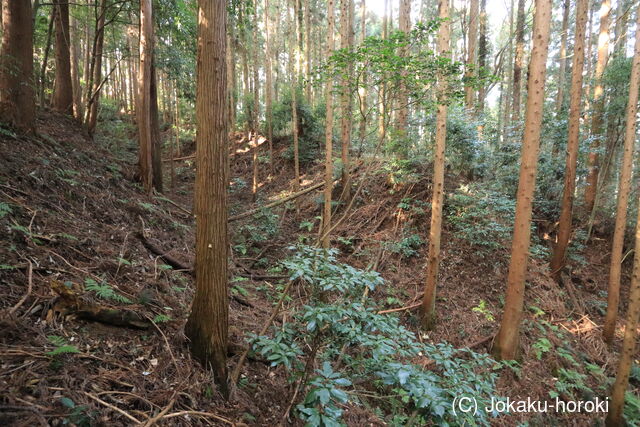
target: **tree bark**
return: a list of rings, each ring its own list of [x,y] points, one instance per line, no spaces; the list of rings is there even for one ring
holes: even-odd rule
[[[444,175],[447,122],[447,84],[446,77],[442,73],[438,78],[437,86],[438,96],[438,103],[436,119],[436,127],[432,202],[431,207],[431,219],[427,265],[427,275],[422,310],[422,324],[424,329],[431,329],[435,324],[436,318],[435,305],[437,281],[439,268],[443,202],[444,198]],[[450,43],[449,0],[438,0],[439,19],[444,19],[440,25],[438,36],[438,52],[441,57],[449,56]]]
[[[87,91],[87,117],[86,122],[89,135],[94,135],[97,121],[102,74],[102,64],[103,52],[105,25],[105,20],[107,0],[102,0],[100,6],[98,18],[96,24],[94,36],[92,62],[90,74],[91,76]]]
[[[80,34],[77,21],[72,15],[70,18],[71,56],[71,73],[73,97],[73,108],[74,116],[77,120],[81,120],[83,116],[82,93],[82,87],[80,81],[80,72],[79,68],[80,56]]]
[[[613,246],[609,284],[609,299],[604,331],[607,342],[611,343],[613,339],[619,294],[620,266],[626,216],[627,201],[630,186],[634,144],[636,136],[636,120],[638,96],[638,91],[640,87],[640,31],[636,30],[635,47],[630,81],[629,96],[626,115],[627,117],[623,161],[623,170],[620,178],[617,215]],[[611,427],[624,425],[623,418],[623,411],[625,396],[636,347],[636,336],[640,312],[640,211],[639,209],[635,232],[635,248],[633,272],[630,288],[630,292],[627,319],[616,379],[612,389],[611,408],[606,417],[606,425]],[[636,28],[640,29],[640,8],[638,8],[636,20]]]
[[[269,151],[270,171],[273,176],[274,170],[273,137],[273,133],[272,124],[273,120],[272,97],[272,66],[270,32],[269,6],[271,1],[265,0],[264,14],[265,36],[265,53],[266,77],[265,98],[267,137],[269,145]]]
[[[559,72],[557,82],[558,86],[556,102],[556,114],[560,114],[564,100],[564,93],[566,66],[567,41],[568,35],[569,14],[570,10],[570,0],[564,0],[563,5],[563,12],[561,40],[559,55]],[[574,75],[572,70],[572,76]],[[577,40],[577,35],[575,37]],[[583,44],[584,46],[584,39]]]
[[[614,52],[618,55],[625,55],[626,46],[627,42],[627,34],[628,28],[627,28],[629,13],[628,5],[626,1],[622,0],[618,0],[617,5],[616,13],[615,32],[615,45]]]
[[[362,112],[359,127],[359,137],[361,141],[364,141],[366,137],[368,103],[367,98],[368,95],[367,80],[366,74],[362,76],[362,85],[359,89],[363,93],[359,93],[360,105],[360,109]],[[361,0],[361,34],[360,43],[363,44],[366,38],[366,15],[367,9],[365,0]]]
[[[304,9],[305,31],[305,77],[306,81],[305,88],[305,97],[309,105],[312,105],[312,95],[311,91],[312,87],[311,82],[311,19],[310,0],[304,0]]]
[[[55,60],[56,64],[55,73],[55,90],[53,96],[53,108],[58,111],[69,115],[73,115],[73,90],[71,74],[70,44],[69,15],[69,4],[68,0],[54,0],[55,16],[55,32],[56,36],[55,47]]]
[[[467,37],[467,58],[465,70],[465,76],[468,80],[474,78],[476,74],[476,50],[478,34],[479,0],[470,0],[469,23]],[[465,85],[465,107],[471,111],[474,111],[474,89],[472,85],[467,82]],[[519,0],[523,2],[525,0]]]
[[[258,48],[257,35],[258,31],[257,0],[254,0],[253,21],[254,24],[252,34],[252,60],[253,82],[252,86],[253,100],[253,105],[251,119],[251,125],[253,137],[252,146],[253,146],[252,161],[253,170],[252,179],[252,199],[255,204],[257,197],[259,175],[258,154],[260,148],[258,142],[259,113],[260,109],[259,96],[258,57]]]
[[[49,19],[47,35],[45,43],[45,48],[41,67],[40,71],[39,88],[38,86],[39,91],[38,95],[39,103],[41,107],[45,105],[46,72],[48,64],[49,54],[50,50],[56,12],[56,8],[52,6],[51,14]]]
[[[504,108],[502,121],[503,125],[501,131],[503,136],[502,140],[506,141],[510,135],[510,125],[511,111],[510,109],[512,104],[511,102],[514,85],[512,79],[507,78],[507,89],[503,100]],[[504,74],[506,76],[513,73],[513,64],[514,60],[513,49],[513,38],[514,16],[515,1],[511,0],[509,14],[510,18],[509,21],[509,35],[508,60],[509,68],[505,67]]]
[[[205,367],[212,370],[223,396],[229,396],[226,360],[228,336],[228,286],[227,281],[228,259],[227,210],[227,188],[229,172],[228,155],[227,80],[225,59],[226,53],[226,2],[214,2],[206,0],[199,0],[198,25],[197,91],[196,102],[197,141],[196,148],[197,165],[195,191],[196,239],[196,289],[191,312],[185,328],[192,354]]]
[[[136,111],[136,115],[138,127],[139,149],[139,169],[141,181],[146,192],[151,193],[153,186],[152,146],[153,142],[151,116],[151,92],[153,27],[152,6],[152,0],[141,0],[140,5],[140,36],[139,47],[140,61],[138,77],[138,105]]]
[[[488,50],[487,33],[487,23],[486,0],[480,0],[479,32],[478,51],[478,75],[486,66]],[[482,117],[484,113],[486,93],[486,87],[482,82],[478,89],[478,98],[476,108],[477,116],[481,122],[478,127],[478,133],[481,137],[484,126],[482,123],[484,121]]]
[[[387,88],[386,81],[385,79],[378,90],[378,136],[382,145],[386,136],[386,127],[387,105],[386,106]],[[382,38],[386,40],[388,37],[388,20],[389,0],[385,0],[385,11],[382,24]]]
[[[594,78],[595,84],[593,98],[593,109],[591,125],[591,133],[592,141],[588,158],[588,166],[587,185],[585,191],[585,210],[590,213],[594,206],[598,183],[599,167],[599,156],[598,152],[601,144],[601,140],[603,132],[604,108],[604,88],[602,79],[608,58],[609,40],[609,19],[611,7],[611,0],[603,0],[600,9],[600,25],[598,41],[598,52]]]
[[[611,345],[614,339],[620,295],[621,266],[625,231],[627,219],[627,210],[632,177],[634,150],[634,146],[636,138],[636,120],[638,96],[638,92],[640,85],[640,31],[636,31],[635,49],[630,80],[629,95],[627,107],[623,158],[619,181],[616,217],[611,256],[608,286],[607,309],[603,330],[603,336],[606,343]],[[636,280],[636,269],[640,268],[637,252],[640,248],[638,244],[638,231],[636,231],[636,251],[634,267],[634,280]],[[640,9],[639,7],[637,21],[640,30]]]
[[[534,192],[544,100],[544,93],[552,4],[552,0],[535,0],[535,6],[533,36],[533,47],[529,68],[528,93],[525,117],[525,126],[522,148],[513,237],[504,312],[499,332],[493,350],[494,356],[500,359],[515,359],[519,345],[519,332],[523,309],[528,254],[530,242],[532,207]]]
[[[91,61],[92,47],[91,40],[93,40],[91,20],[91,13],[87,12],[83,24],[85,28],[83,45],[84,49],[84,54],[82,72],[82,83],[84,87],[84,93],[81,99],[81,102],[83,113],[80,117],[80,121],[84,121],[86,113],[85,109],[88,94],[91,90],[89,83],[90,78],[89,74],[91,65]],[[86,0],[86,4],[87,10],[93,10],[92,0]]]
[[[351,139],[352,125],[352,101],[351,92],[349,88],[353,75],[353,66],[349,63],[346,73],[342,78],[341,109],[341,152],[342,168],[341,172],[342,197],[342,201],[349,201],[351,196],[350,165],[350,156],[349,151]],[[341,43],[340,48],[343,50],[350,50],[353,45],[353,0],[341,0]]]
[[[584,48],[586,25],[588,14],[588,0],[577,0],[575,39],[573,53],[571,94],[568,131],[567,151],[563,193],[557,239],[551,263],[552,275],[556,281],[560,280],[561,269],[564,265],[566,252],[572,230],[572,210],[575,190],[576,170],[579,145],[580,121],[582,110],[582,91],[584,60]]]
[[[321,243],[323,248],[329,248],[330,244],[330,237],[332,206],[333,172],[333,157],[332,153],[333,137],[333,104],[332,100],[333,80],[329,78],[325,87],[326,116],[325,133],[325,178],[324,201],[321,234]],[[333,54],[334,46],[334,33],[335,29],[334,6],[334,0],[327,0],[327,18],[328,22],[327,35],[327,43],[325,53],[325,58],[329,58]]]
[[[525,0],[518,0],[517,18],[516,25],[516,45],[513,72],[512,122],[516,124],[516,126],[520,119],[521,77],[524,60],[524,30],[525,12],[524,8],[525,4]]]
[[[298,8],[294,6],[293,13],[290,20],[290,42],[292,46],[292,50],[289,62],[289,70],[291,78],[291,100],[292,116],[291,121],[293,142],[294,160],[294,183],[293,188],[294,192],[298,192],[300,185],[300,173],[299,150],[299,139],[297,94],[298,80],[298,72],[297,68],[298,64],[299,48],[297,37],[299,33],[297,27],[298,20],[296,18]],[[294,5],[297,4],[297,0],[294,0]]]
[[[151,139],[152,177],[153,186],[158,192],[163,193],[162,157],[162,141],[159,122],[158,93],[157,75],[154,61],[155,55],[152,51],[151,60],[150,105]]]
[[[399,140],[399,157],[404,159],[408,158],[409,145],[408,134],[409,99],[407,86],[405,80],[407,76],[406,70],[401,72],[402,77],[400,81],[397,98],[398,106],[396,122],[396,128]],[[409,35],[411,28],[411,0],[400,0],[399,13],[399,30]],[[402,47],[400,53],[401,57],[406,57],[408,53],[406,47]]]
[[[35,133],[35,103],[33,85],[33,21],[31,5],[31,1],[2,1],[2,22],[3,26],[2,43],[0,51],[0,118],[22,132],[30,134]]]

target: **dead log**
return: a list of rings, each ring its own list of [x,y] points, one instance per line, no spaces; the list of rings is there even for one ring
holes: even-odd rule
[[[148,239],[141,233],[136,233],[136,237],[140,239],[142,243],[149,251],[163,259],[167,264],[174,268],[179,270],[183,270],[188,273],[193,275],[194,273],[192,266],[179,260],[168,253],[158,246],[153,243]]]
[[[148,329],[151,325],[144,317],[132,310],[118,309],[101,305],[83,300],[79,294],[59,281],[53,280],[50,285],[53,292],[58,296],[53,306],[52,310],[63,315],[74,315],[83,320],[95,321],[109,325],[139,329]]]
[[[228,222],[231,222],[248,217],[258,213],[263,209],[268,209],[273,207],[278,206],[322,187],[325,185],[324,180],[323,182],[313,185],[305,189],[281,199],[275,201],[259,207],[237,215],[228,218]],[[340,181],[337,178],[334,183]]]

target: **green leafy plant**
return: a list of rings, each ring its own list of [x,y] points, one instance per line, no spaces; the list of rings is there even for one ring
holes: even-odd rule
[[[308,384],[309,390],[303,402],[297,406],[302,419],[312,426],[339,426],[340,424],[336,420],[340,419],[343,411],[338,405],[343,405],[348,403],[348,394],[341,388],[352,385],[351,381],[341,376],[341,374],[334,372],[329,362],[325,361],[320,369],[315,372],[319,375],[312,378]]]
[[[553,346],[551,342],[546,338],[539,338],[533,345],[534,353],[537,359],[540,360],[543,354],[548,352],[553,349]]]
[[[138,204],[145,209],[152,212],[156,210],[156,206],[150,203],[144,202],[139,201]]]
[[[571,397],[572,398],[576,398],[576,392],[583,391],[581,392],[586,392],[590,395],[593,394],[592,389],[586,385],[587,375],[581,373],[573,369],[560,368],[558,371],[558,378],[555,384],[555,389],[549,392],[551,398],[555,398],[563,394]]]
[[[625,420],[629,427],[636,427],[640,425],[640,398],[635,394],[631,392],[625,392],[625,403],[623,411]]]
[[[234,250],[242,255],[249,253],[249,249],[256,244],[266,242],[277,234],[278,230],[278,215],[273,213],[268,209],[262,209],[258,214],[254,216],[254,221],[244,224],[239,227],[238,231],[234,236]]]
[[[46,353],[48,355],[53,356],[57,356],[65,354],[76,353],[80,353],[79,349],[75,346],[67,344],[66,340],[63,337],[55,335],[51,335],[47,337],[47,338],[51,344],[55,346],[53,350]]]
[[[153,320],[154,323],[164,323],[168,322],[172,320],[172,317],[168,315],[163,314],[159,314],[155,316]]]
[[[96,295],[99,298],[107,300],[110,300],[121,303],[131,304],[131,300],[126,297],[121,295],[114,291],[112,287],[106,282],[98,283],[94,279],[90,278],[85,278],[85,289],[89,291],[93,291]]]
[[[385,246],[390,252],[394,253],[399,254],[404,258],[409,258],[417,255],[419,247],[423,245],[424,241],[419,234],[414,233],[407,236],[403,238],[397,242],[386,242]]]
[[[13,212],[11,205],[5,202],[0,202],[0,218],[2,218],[9,214],[12,214]]]
[[[63,421],[63,425],[71,424],[80,427],[88,427],[92,425],[93,415],[88,411],[88,407],[84,405],[76,405],[74,401],[67,397],[62,396],[59,400],[59,403],[64,407],[70,410]]]
[[[478,306],[472,308],[472,312],[477,312],[483,315],[487,321],[489,321],[493,322],[495,319],[492,313],[486,306],[486,301],[484,300],[480,300]]]
[[[337,261],[338,250],[299,246],[289,248],[295,252],[282,263],[288,271],[290,280],[296,280],[304,285],[311,298],[307,304],[294,311],[285,324],[273,328],[270,335],[250,337],[252,349],[270,362],[272,366],[284,366],[289,373],[292,381],[299,381],[306,392],[304,399],[297,407],[299,417],[311,426],[341,425],[342,405],[362,405],[362,399],[348,399],[354,383],[368,383],[376,395],[385,396],[385,401],[403,401],[404,405],[391,404],[384,407],[401,420],[415,412],[420,419],[429,419],[438,424],[465,422],[488,425],[488,414],[458,418],[452,413],[451,402],[455,396],[462,394],[476,397],[480,404],[488,403],[491,396],[495,394],[494,387],[497,376],[493,368],[496,363],[490,358],[467,349],[456,349],[448,344],[422,344],[413,333],[402,326],[398,317],[379,314],[377,307],[364,304],[360,300],[365,289],[374,290],[385,283],[377,272],[360,270]],[[434,361],[435,371],[427,370],[420,365],[406,362],[423,356]],[[313,375],[306,368],[319,358],[323,367]]]

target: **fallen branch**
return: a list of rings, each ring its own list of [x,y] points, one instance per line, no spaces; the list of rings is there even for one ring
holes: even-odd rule
[[[419,307],[422,305],[422,301],[408,306],[397,308],[379,311],[378,310],[377,314],[384,314],[414,309]]]
[[[166,407],[157,415],[152,418],[149,419],[144,425],[144,427],[149,427],[153,425],[157,422],[161,420],[169,411],[173,406],[175,403],[175,399],[172,399]]]
[[[143,245],[151,252],[163,259],[167,264],[176,269],[180,270],[184,270],[193,275],[193,270],[192,266],[185,263],[179,260],[168,253],[164,251],[159,247],[146,238],[142,233],[136,233],[136,237],[140,239]]]
[[[111,409],[121,414],[127,418],[133,421],[137,424],[141,424],[142,422],[136,418],[129,414],[123,410],[109,403],[104,401],[88,392],[83,392],[86,396]]]
[[[186,415],[192,415],[212,418],[230,425],[235,426],[235,423],[230,420],[215,414],[207,412],[196,411],[190,410],[185,410],[187,411],[182,411],[166,415],[161,418],[166,419]]]
[[[22,297],[9,311],[9,315],[13,314],[26,300],[29,296],[31,294],[33,282],[33,266],[30,260],[28,260],[28,286],[27,291]]]
[[[96,304],[91,304],[81,300],[78,294],[57,280],[53,280],[50,285],[53,292],[57,294],[58,298],[53,307],[54,311],[66,314],[75,314],[81,319],[95,321],[115,326],[136,328],[137,329],[145,329],[151,326],[144,318],[134,311],[116,309]]]
[[[195,277],[195,271],[190,262],[189,264],[188,264],[170,255],[167,251],[163,251],[160,247],[156,245],[149,240],[141,233],[136,233],[136,235],[147,249],[154,254],[160,257],[177,271],[182,271],[194,277]],[[252,303],[237,295],[229,295],[230,298],[245,306],[253,308],[255,307]],[[251,278],[257,278],[259,275],[252,275]],[[264,276],[268,278],[272,276]]]
[[[165,196],[156,195],[156,199],[165,201],[176,207],[185,213],[191,216],[193,213],[189,210],[183,207],[177,203]]]
[[[324,186],[325,182],[323,182],[313,185],[305,189],[281,199],[275,201],[262,206],[234,216],[228,217],[228,222],[231,222],[248,217],[260,212],[263,209],[267,209],[283,204]],[[337,178],[334,183],[340,181]]]
[[[163,159],[163,162],[179,161],[193,159],[195,158],[195,154],[193,155],[192,155],[176,158],[171,158]]]

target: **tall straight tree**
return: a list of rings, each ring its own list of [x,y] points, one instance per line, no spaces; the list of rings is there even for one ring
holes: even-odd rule
[[[152,176],[152,180],[153,188],[159,192],[163,192],[162,155],[162,145],[159,119],[158,96],[158,89],[156,68],[154,63],[155,55],[152,49],[151,62],[150,105],[151,142]]]
[[[153,150],[151,114],[151,91],[153,36],[153,31],[152,0],[140,0],[140,33],[139,48],[138,101],[136,111],[136,115],[138,127],[139,149],[139,169],[141,181],[145,190],[150,193],[153,187],[152,149]]]
[[[484,69],[487,64],[488,47],[487,32],[487,23],[486,0],[480,0],[479,32],[478,49],[478,67],[479,71]],[[484,113],[486,93],[486,86],[482,82],[478,89],[476,108],[477,115],[480,119]],[[481,135],[484,127],[481,123],[478,127],[478,134]]]
[[[597,190],[599,171],[599,152],[603,129],[605,104],[603,76],[609,53],[609,20],[611,8],[611,0],[602,0],[600,11],[600,23],[598,40],[597,57],[594,78],[595,84],[593,96],[593,108],[591,124],[591,133],[592,141],[588,158],[588,166],[587,185],[585,191],[585,209],[590,213],[594,206]]]
[[[476,64],[476,50],[478,35],[479,2],[480,0],[470,0],[469,16],[469,20],[467,38],[467,57],[465,69],[465,77],[469,79],[473,78],[475,74]],[[471,111],[474,110],[474,88],[468,81],[465,85],[465,107]]]
[[[409,101],[408,90],[405,82],[406,74],[403,70],[402,74],[403,78],[401,78],[397,97],[398,105],[396,128],[401,139],[400,157],[407,158],[408,154],[408,143],[407,136],[408,132],[407,128],[408,124],[409,106]],[[400,0],[399,13],[399,30],[407,34],[411,31],[411,0]],[[408,55],[407,47],[402,47],[400,55],[404,57]]]
[[[89,82],[87,86],[87,103],[85,117],[85,121],[89,135],[93,135],[97,124],[98,109],[100,96],[102,73],[102,66],[105,26],[105,20],[107,8],[107,0],[101,0],[95,27],[92,50]]]
[[[348,89],[350,80],[353,78],[353,67],[350,63],[347,68],[347,72],[342,77],[341,110],[341,148],[342,170],[341,183],[343,188],[342,193],[342,200],[346,201],[350,200],[351,195],[350,168],[350,159],[349,150],[351,138],[352,126],[352,98],[350,90]],[[353,0],[341,0],[341,26],[340,28],[341,40],[340,48],[346,51],[352,48],[354,40],[353,27]]]
[[[626,47],[627,41],[627,25],[629,13],[627,6],[629,6],[626,1],[622,0],[618,0],[617,3],[615,25],[615,47],[614,51],[618,54],[625,54]]]
[[[73,88],[71,75],[70,42],[69,7],[69,0],[54,0],[55,16],[55,31],[56,35],[55,44],[55,88],[53,96],[53,108],[58,111],[71,115],[73,115]]]
[[[2,41],[0,52],[0,117],[14,127],[28,133],[35,133],[35,102],[33,84],[33,22],[31,1],[2,1],[2,24],[3,28]]]
[[[579,144],[580,120],[582,109],[582,91],[584,60],[585,56],[584,49],[586,26],[588,15],[588,0],[577,0],[575,39],[573,53],[571,95],[570,105],[566,163],[564,182],[564,188],[558,229],[557,242],[555,246],[551,263],[552,274],[557,281],[560,277],[560,273],[565,261],[565,255],[572,229],[572,212],[575,188],[576,170]]]
[[[365,113],[361,115],[359,126],[359,137],[363,142],[366,138],[367,118],[368,104],[367,99],[368,95],[367,84],[367,78],[366,74],[362,76],[362,84],[358,91],[359,107],[360,111]],[[360,6],[361,18],[361,32],[360,43],[363,44],[366,37],[366,15],[367,9],[365,0],[361,0]]]
[[[332,211],[333,168],[332,142],[333,138],[333,104],[332,99],[333,83],[332,78],[328,78],[325,88],[326,116],[325,131],[325,176],[324,199],[322,226],[320,234],[321,238],[320,240],[323,248],[329,248],[330,244],[331,215]],[[328,24],[327,33],[327,41],[325,53],[326,58],[331,56],[334,49],[334,34],[335,28],[334,5],[334,0],[327,0],[327,20]]]
[[[294,192],[298,192],[300,187],[300,173],[299,150],[298,108],[297,104],[298,72],[299,45],[298,40],[298,36],[299,32],[297,27],[299,22],[297,18],[297,0],[294,0],[293,14],[291,15],[289,28],[292,48],[293,51],[289,58],[289,70],[292,81],[291,101],[292,113],[292,118],[291,120],[292,126],[294,161]]]
[[[511,112],[510,113],[511,105],[511,97],[513,90],[513,79],[508,78],[506,83],[507,87],[504,95],[503,106],[504,104],[502,123],[503,125],[501,130],[503,142],[508,139],[508,130],[510,126]],[[513,40],[514,18],[515,0],[510,0],[509,15],[509,38],[507,50],[507,65],[503,72],[505,76],[512,74],[513,64]]]
[[[71,75],[73,95],[73,103],[74,117],[79,120],[83,118],[82,88],[80,80],[80,71],[79,67],[80,57],[80,33],[78,21],[77,19],[70,15],[70,27],[71,49],[70,53],[71,65]],[[124,85],[127,79],[123,79],[123,83]]]
[[[269,12],[270,2],[269,0],[265,0],[264,11],[265,39],[265,72],[266,76],[265,89],[265,109],[267,137],[269,145],[269,153],[270,171],[272,175],[274,172],[273,137],[273,129],[272,124],[273,120],[272,97],[273,97],[272,76],[272,53],[270,35],[270,25]]]
[[[378,91],[378,137],[382,143],[386,137],[386,125],[387,107],[386,103],[387,93],[387,86],[386,81],[383,80]],[[382,21],[382,39],[388,39],[388,30],[389,24],[388,13],[390,6],[389,4],[390,0],[385,0],[384,5],[384,15]]]
[[[625,134],[622,165],[620,175],[617,196],[617,205],[616,218],[612,245],[608,285],[607,308],[603,330],[603,337],[606,343],[611,345],[614,339],[620,295],[621,265],[623,256],[623,248],[627,216],[627,211],[632,175],[634,151],[634,146],[636,138],[636,121],[638,94],[640,83],[640,9],[639,7],[637,20],[635,49],[633,59],[626,116]],[[634,280],[636,280],[636,269],[640,268],[638,264],[638,257],[637,252],[640,248],[636,239],[636,256],[634,266]]]
[[[552,0],[535,0],[533,36],[533,46],[529,68],[528,93],[525,116],[525,124],[516,206],[514,229],[504,311],[499,331],[493,349],[494,355],[500,359],[515,359],[519,345],[519,334],[524,302],[525,281],[531,229],[532,204],[534,192],[543,109],[547,58],[552,8]]]
[[[525,0],[518,0],[517,16],[516,21],[516,44],[513,68],[513,80],[512,103],[512,114],[511,121],[516,124],[520,119],[521,85],[522,70],[524,63],[524,42],[525,8]]]
[[[627,323],[624,330],[624,336],[616,380],[611,391],[611,409],[607,415],[606,425],[612,427],[625,425],[622,418],[626,391],[636,348],[638,321],[640,314],[640,209],[636,221],[635,251],[633,263],[633,274],[631,278],[631,287],[627,312]],[[627,105],[627,120],[625,132],[623,171],[620,177],[620,187],[618,198],[618,214],[616,218],[616,234],[623,235],[616,242],[614,234],[614,244],[618,244],[619,253],[622,254],[622,240],[624,236],[624,228],[626,217],[626,200],[628,196],[631,173],[631,165],[633,154],[633,144],[636,138],[636,115],[638,111],[638,91],[640,87],[640,8],[638,8],[636,19],[636,41],[631,72],[631,81],[629,87],[629,101]],[[613,330],[610,326],[611,322],[615,327],[615,316],[610,322],[609,309],[607,305],[607,318],[605,323],[605,339],[609,338],[609,343],[613,338]],[[620,273],[619,254],[615,266],[617,271],[618,279],[615,302],[616,306],[615,311],[617,313]],[[611,270],[614,271],[614,262],[612,253]],[[609,279],[609,294],[611,294],[611,279]],[[613,303],[609,298],[609,304]],[[606,334],[610,333],[610,339]]]
[[[561,41],[559,53],[559,70],[557,83],[558,87],[556,101],[556,114],[560,113],[564,99],[564,92],[567,55],[567,46],[570,4],[570,0],[564,0],[563,5],[563,14],[561,34]],[[573,81],[573,70],[572,72],[572,83]],[[584,46],[584,39],[583,44]]]
[[[623,343],[615,382],[612,389],[611,408],[606,418],[606,425],[612,427],[624,425],[623,420],[623,410],[630,372],[636,352],[637,330],[640,313],[640,211],[639,209],[635,232],[635,247],[634,262],[626,324]],[[636,136],[636,121],[638,94],[640,87],[640,8],[637,9],[635,47],[630,81],[629,96],[626,115],[627,119],[625,133],[625,144],[623,166],[623,174],[620,179],[620,186],[618,202],[618,217],[621,213],[622,199],[623,192],[628,196],[630,180],[630,174],[633,151],[633,146]],[[624,234],[624,219],[620,228],[616,217],[616,235],[621,228],[621,234]],[[619,277],[620,265],[616,265]],[[626,213],[626,202],[622,210]],[[605,333],[609,324],[605,322]],[[619,244],[621,253],[622,243],[620,239]],[[611,268],[613,272],[613,253]]]
[[[305,81],[306,79],[305,88],[305,97],[309,105],[312,105],[312,95],[311,90],[312,86],[310,82],[311,78],[311,11],[310,0],[304,0],[305,41]]]
[[[50,16],[45,44],[45,46],[40,73],[38,92],[39,104],[43,107],[45,104],[45,95],[46,77],[46,73],[53,32],[54,25],[56,12],[56,8],[52,7]]]
[[[196,108],[197,135],[196,154],[197,165],[194,204],[196,220],[196,257],[195,261],[196,289],[191,312],[185,328],[192,354],[207,368],[211,369],[223,395],[228,396],[226,356],[228,336],[228,283],[227,187],[229,174],[228,152],[227,80],[225,59],[226,53],[226,2],[220,1],[198,0],[198,42]]]
[[[257,26],[258,22],[258,1],[254,0],[253,5],[253,15],[252,23],[253,25],[251,49],[252,55],[252,83],[253,105],[251,111],[251,127],[253,139],[251,143],[253,148],[252,157],[253,174],[252,175],[252,199],[255,203],[257,198],[259,174],[258,160],[259,146],[258,142],[259,112],[260,108],[259,97],[259,75],[258,50],[259,48],[257,38],[258,30]]]
[[[428,257],[427,264],[427,275],[422,310],[423,319],[422,323],[424,328],[429,329],[435,324],[435,307],[436,291],[440,257],[440,248],[442,221],[442,213],[444,194],[444,178],[445,152],[447,125],[447,81],[442,72],[438,77],[437,88],[438,105],[436,119],[436,127],[432,202]],[[442,19],[438,34],[438,52],[441,57],[449,56],[450,43],[449,0],[439,0],[438,6],[439,18]]]

